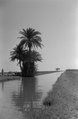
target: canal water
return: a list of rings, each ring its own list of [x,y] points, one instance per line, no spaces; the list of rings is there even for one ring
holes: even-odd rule
[[[35,78],[22,78],[19,80],[15,80],[3,82],[0,83],[0,119],[31,119],[31,117],[30,116],[32,111],[41,108],[42,103],[44,99],[47,95],[47,93],[51,90],[53,85],[56,81],[57,79],[61,74],[61,72],[56,73],[48,74],[36,76]]]

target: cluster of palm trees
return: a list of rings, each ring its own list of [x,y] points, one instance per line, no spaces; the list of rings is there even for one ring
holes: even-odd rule
[[[22,35],[19,37],[18,36],[19,40],[20,38],[21,40],[17,46],[16,44],[16,46],[13,50],[13,52],[12,50],[10,54],[11,56],[11,61],[13,61],[17,60],[18,64],[20,67],[22,74],[23,77],[29,77],[34,76],[36,71],[37,71],[37,67],[36,63],[37,61],[41,61],[42,59],[40,54],[38,54],[40,53],[36,51],[36,48],[40,47],[41,49],[42,47],[42,42],[41,44],[42,40],[40,36],[41,34],[41,33],[32,28],[28,28],[26,29],[22,29],[22,31],[18,32]]]

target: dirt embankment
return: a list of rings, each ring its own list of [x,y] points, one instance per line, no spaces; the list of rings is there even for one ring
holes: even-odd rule
[[[38,119],[78,119],[78,71],[73,71],[69,70],[71,71],[65,71],[58,79],[54,85],[52,90],[48,93],[48,95],[45,99],[43,103],[44,106],[45,107],[40,110],[39,111],[35,118]]]

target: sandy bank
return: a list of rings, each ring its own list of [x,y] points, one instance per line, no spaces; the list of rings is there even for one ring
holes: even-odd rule
[[[52,90],[48,93],[48,95],[44,101],[43,104],[44,104],[44,108],[43,108],[37,113],[35,118],[38,119],[78,119],[78,71],[74,72],[76,71],[65,71],[58,79],[54,85]]]

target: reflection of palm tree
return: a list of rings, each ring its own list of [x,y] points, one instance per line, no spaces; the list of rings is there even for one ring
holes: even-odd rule
[[[4,81],[2,81],[2,90],[4,90]]]
[[[21,32],[20,30],[20,34],[23,36],[19,37],[21,40],[19,44],[15,49],[14,47],[14,51],[11,52],[11,59],[13,62],[16,58],[17,59],[21,69],[23,77],[24,76],[33,76],[36,70],[36,65],[34,64],[38,61],[41,61],[41,57],[39,53],[33,50],[34,47],[38,47],[36,48],[40,47],[41,48],[42,46],[41,41],[42,41],[40,36],[39,36],[41,33],[37,31],[33,30],[35,29],[29,28],[25,30],[24,28]]]
[[[22,80],[21,87],[20,88],[20,92],[16,93],[15,91],[13,94],[13,101],[14,101],[16,106],[17,106],[20,111],[22,111],[22,113],[27,113],[25,111],[27,110],[25,109],[30,109],[31,114],[32,113],[34,106],[33,108],[34,104],[33,106],[34,103],[38,103],[39,98],[40,100],[41,94],[41,93],[36,92],[36,85],[37,81],[36,83],[36,78],[26,78],[26,80]]]

